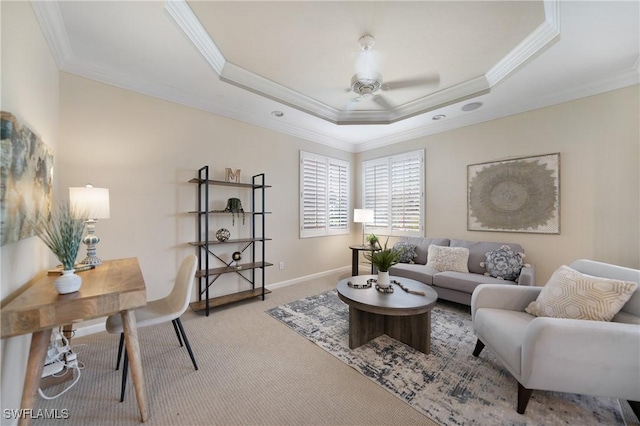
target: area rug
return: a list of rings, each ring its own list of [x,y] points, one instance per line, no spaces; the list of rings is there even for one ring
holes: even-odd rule
[[[476,340],[468,307],[439,302],[432,312],[432,331],[431,354],[426,355],[385,335],[379,337],[353,350],[348,348],[348,306],[339,299],[335,290],[326,292],[271,309],[266,312],[364,375],[431,419],[444,425],[625,425],[625,422],[618,399],[539,391],[534,391],[524,416],[516,413],[517,382],[500,364],[488,348],[477,358],[472,355]]]

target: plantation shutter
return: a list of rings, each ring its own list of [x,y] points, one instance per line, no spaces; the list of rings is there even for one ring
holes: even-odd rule
[[[348,163],[342,163],[329,159],[328,201],[329,229],[331,231],[348,229],[348,186],[349,182],[348,177]]]
[[[366,225],[367,227],[376,228],[389,228],[389,222],[390,195],[389,178],[389,164],[386,159],[383,161],[372,161],[363,168],[364,172],[364,208],[374,210],[374,222]]]
[[[366,225],[369,232],[387,235],[423,235],[423,224],[424,198],[423,183],[424,155],[422,150],[363,162],[363,208],[374,210],[374,222]]]
[[[422,158],[413,156],[396,158],[391,160],[391,225],[393,231],[408,232],[421,232],[421,210],[422,188]]]
[[[348,212],[349,198],[349,163],[310,153],[300,152],[300,186],[301,190],[300,211],[300,238],[349,233],[349,216]]]

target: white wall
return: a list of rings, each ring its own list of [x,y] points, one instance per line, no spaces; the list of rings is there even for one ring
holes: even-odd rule
[[[56,199],[57,187],[58,142],[59,110],[59,73],[36,20],[30,2],[4,2],[0,3],[1,21],[1,49],[2,53],[1,84],[1,109],[15,114],[20,125],[25,125],[41,138],[54,152],[54,199]],[[51,266],[55,261],[46,248],[35,236],[0,248],[1,297],[3,301],[41,271]],[[20,336],[15,338],[3,339],[0,344],[1,388],[1,408],[19,408],[27,356],[31,336]]]
[[[588,258],[636,268],[640,267],[640,136],[639,85],[484,123],[358,154],[355,163],[380,156],[422,148],[426,150],[426,236],[520,243],[525,249],[527,261],[536,265],[537,285],[543,285],[557,267],[578,258]],[[511,158],[557,152],[561,153],[561,235],[467,231],[467,165]],[[358,166],[356,190],[359,198],[360,170]]]
[[[196,239],[196,216],[185,212],[195,210],[197,185],[187,183],[203,165],[210,165],[210,179],[224,180],[224,168],[241,169],[243,182],[249,182],[252,174],[265,173],[267,185],[266,209],[273,213],[267,216],[267,237],[274,239],[267,243],[267,261],[277,265],[267,269],[267,285],[350,265],[349,245],[357,234],[307,239],[298,239],[298,168],[300,150],[319,153],[350,161],[353,154],[313,143],[194,109],[163,101],[68,74],[61,73],[61,135],[59,183],[62,188],[82,185],[89,181],[96,186],[110,188],[111,218],[97,222],[96,232],[102,239],[98,246],[98,255],[104,259],[139,257],[150,300],[162,297],[170,290],[180,260],[195,249],[186,243]],[[229,196],[241,198],[244,208],[249,210],[249,192],[211,186],[212,208],[223,209]],[[217,280],[212,288],[214,295],[248,287],[234,274],[228,274]],[[230,218],[212,217],[211,229],[228,228],[234,237],[249,230],[237,222],[233,227]],[[278,270],[279,261],[285,261],[285,270]],[[236,249],[222,246],[229,254]]]

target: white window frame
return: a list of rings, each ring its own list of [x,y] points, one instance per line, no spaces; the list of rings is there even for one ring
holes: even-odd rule
[[[351,220],[349,207],[351,204],[350,199],[351,171],[350,162],[300,150],[300,191],[299,210],[300,238],[306,238],[335,235],[349,234]],[[317,203],[322,207],[322,211],[316,211],[319,222],[315,227],[306,226],[305,212],[314,206],[305,203],[305,199],[315,194],[319,196]],[[316,192],[310,183],[304,181],[314,177],[309,174],[305,174],[305,162],[314,163],[320,168],[318,172],[324,175],[325,185],[321,183]],[[340,173],[337,177],[333,172]],[[318,184],[317,180],[312,184]]]
[[[362,161],[362,208],[374,210],[374,222],[366,225],[367,232],[392,236],[424,236],[425,204],[424,178],[425,174],[424,167],[424,150],[418,150],[391,156]],[[392,198],[399,195],[398,189],[393,186],[398,184],[398,180],[393,178],[392,170],[401,166],[402,162],[413,160],[419,161],[419,173],[418,182],[413,181],[413,190],[409,189],[409,195],[418,191],[418,197],[413,200],[417,202],[418,216],[418,225],[416,229],[407,229],[399,224],[393,224],[392,217],[393,213]],[[419,187],[415,188],[416,183]]]

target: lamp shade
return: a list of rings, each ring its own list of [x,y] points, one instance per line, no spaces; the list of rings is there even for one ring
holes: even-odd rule
[[[85,213],[88,218],[93,219],[106,219],[110,217],[109,189],[103,188],[96,188],[91,185],[88,185],[84,187],[69,187],[69,194],[70,204],[74,211]]]
[[[374,218],[374,210],[370,209],[354,209],[354,216],[353,221],[359,223],[366,223],[373,222]]]

